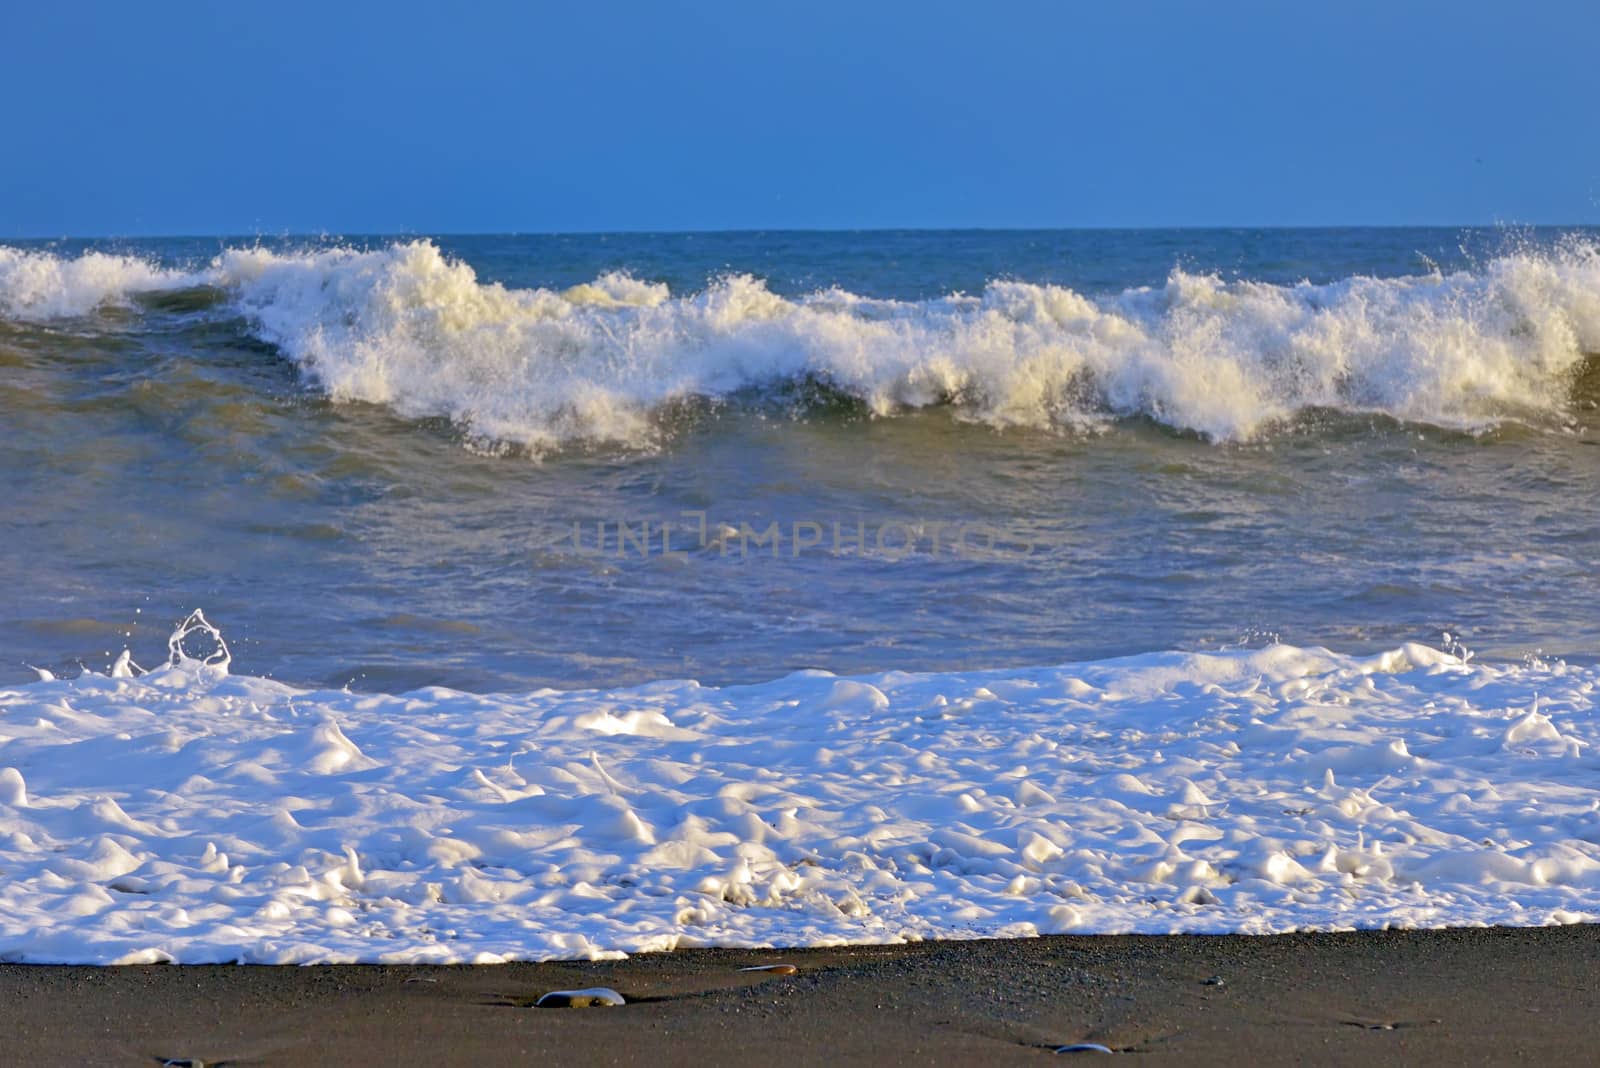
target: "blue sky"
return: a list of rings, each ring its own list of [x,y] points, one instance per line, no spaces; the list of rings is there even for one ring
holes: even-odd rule
[[[1600,86],[1594,70],[1600,6],[1589,2],[1321,3],[833,2],[462,3],[314,3],[9,4],[0,85],[7,103],[0,174],[0,235],[21,236],[324,232],[457,232],[789,228],[1541,223],[1600,222]]]

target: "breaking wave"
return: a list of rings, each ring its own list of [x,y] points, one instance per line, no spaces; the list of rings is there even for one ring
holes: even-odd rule
[[[380,403],[407,417],[447,417],[474,439],[543,451],[580,441],[648,447],[659,442],[662,411],[690,399],[718,400],[814,383],[881,416],[937,405],[993,427],[1084,427],[1134,415],[1222,442],[1250,440],[1310,410],[1331,409],[1476,431],[1510,420],[1561,421],[1571,408],[1574,385],[1600,347],[1600,246],[1576,238],[1552,249],[1507,253],[1467,271],[1284,286],[1174,270],[1164,284],[1096,297],[1055,285],[993,280],[981,293],[918,301],[873,299],[834,289],[794,298],[776,295],[754,276],[727,276],[690,295],[615,272],[567,290],[510,288],[482,280],[425,239],[377,248],[284,253],[257,248],[226,251],[200,271],[174,271],[134,258],[92,252],[73,258],[0,247],[0,316],[32,322],[82,315],[145,294],[213,287],[227,294],[226,304],[332,399]]]

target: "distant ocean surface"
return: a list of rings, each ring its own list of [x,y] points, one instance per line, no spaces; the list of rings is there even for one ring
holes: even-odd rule
[[[1600,918],[1600,233],[1593,231],[1286,230],[1002,233],[811,233],[13,243],[0,254],[0,962],[488,962],[724,945],[805,945],[1133,930],[1158,932],[1593,922]]]
[[[1275,640],[1359,653],[1450,635],[1490,659],[1600,654],[1600,412],[1600,235],[1593,231],[1333,230],[793,233],[15,242],[0,247],[0,523],[0,681],[105,665],[125,646],[140,660],[159,659],[172,624],[200,606],[231,640],[236,667],[289,682],[388,691],[438,684],[476,691],[622,684],[662,678],[751,683],[805,666],[847,672],[1050,664],[1156,650],[1215,649]]]

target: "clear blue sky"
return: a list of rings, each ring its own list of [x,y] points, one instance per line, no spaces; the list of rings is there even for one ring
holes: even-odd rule
[[[7,105],[0,133],[0,235],[29,236],[199,233],[580,231],[653,229],[1373,224],[1600,222],[1600,3],[1584,2],[1050,2],[612,2],[531,3],[358,2],[13,3],[0,20],[0,90]]]

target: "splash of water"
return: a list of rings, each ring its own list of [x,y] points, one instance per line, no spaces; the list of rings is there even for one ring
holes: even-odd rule
[[[1574,384],[1600,349],[1600,245],[1575,239],[1553,249],[1507,253],[1468,272],[1284,286],[1173,271],[1165,283],[1093,299],[1068,288],[1015,281],[992,281],[982,293],[919,301],[874,300],[836,289],[785,299],[751,276],[729,276],[692,295],[614,273],[563,291],[488,284],[427,241],[290,254],[250,248],[226,251],[201,272],[184,274],[92,252],[74,260],[0,249],[0,311],[28,319],[70,314],[141,291],[212,285],[316,387],[336,400],[383,404],[408,417],[446,417],[478,443],[505,443],[537,453],[579,441],[647,447],[661,443],[663,414],[690,398],[721,400],[812,383],[883,416],[936,405],[992,427],[1072,428],[1138,415],[1221,442],[1251,440],[1311,410],[1333,409],[1478,431],[1509,419],[1557,425],[1568,415]]]

